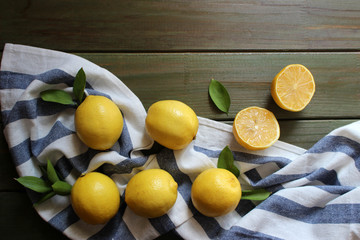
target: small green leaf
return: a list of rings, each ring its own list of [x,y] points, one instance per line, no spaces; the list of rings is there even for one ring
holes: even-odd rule
[[[75,78],[73,86],[73,92],[79,104],[83,101],[84,94],[84,90],[86,85],[86,76],[84,71],[82,67],[78,72]]]
[[[54,183],[60,180],[50,160],[47,160],[47,175],[48,179],[52,182],[50,183]]]
[[[66,182],[62,181],[59,181],[55,182],[52,186],[52,188],[56,194],[63,195],[69,195],[71,192],[72,186]]]
[[[219,156],[218,161],[217,167],[220,168],[226,169],[230,171],[237,177],[239,177],[240,173],[239,169],[234,165],[234,158],[232,152],[228,146],[226,146],[221,152]]]
[[[74,105],[74,103],[70,94],[62,90],[50,89],[51,90],[46,90],[40,93],[41,98],[45,101],[58,103],[66,105]]]
[[[39,164],[39,169],[40,169],[44,179],[45,178],[47,179],[45,180],[49,180],[47,178],[47,170],[46,166],[40,165]]]
[[[268,191],[264,189],[254,189],[252,190],[242,190],[242,195],[241,199],[254,200],[262,201],[266,199],[270,196],[271,192]]]
[[[52,191],[53,192],[50,192],[46,194],[37,202],[32,205],[35,207],[49,199],[56,195],[56,193]]]
[[[209,86],[209,94],[212,100],[219,110],[220,110],[228,114],[230,107],[231,102],[229,94],[225,87],[219,82],[217,80],[213,79],[212,79]]]
[[[23,176],[25,177],[21,177],[14,180],[16,180],[25,187],[37,192],[42,193],[44,193],[52,191],[52,188],[42,179],[37,177],[31,176]]]

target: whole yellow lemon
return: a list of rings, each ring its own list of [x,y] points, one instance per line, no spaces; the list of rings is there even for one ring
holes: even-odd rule
[[[75,113],[75,126],[78,137],[89,147],[98,150],[105,150],[111,148],[119,138],[122,132],[123,126],[123,118],[119,109],[115,103],[109,99],[103,96],[98,96],[89,95],[85,99],[78,107]]]
[[[195,113],[189,106],[182,102],[175,100],[164,100],[156,102],[149,107],[145,123],[146,124],[146,128],[149,134],[155,141],[164,146],[170,149],[177,150],[185,148],[194,138],[196,136],[198,129],[198,119]]]
[[[139,215],[144,217],[151,218],[159,217],[163,215],[169,211],[175,203],[177,196],[177,188],[178,186],[171,175],[167,171],[160,169],[148,169],[140,172],[133,176],[128,183],[125,192],[125,201],[132,211]]]
[[[225,169],[215,168],[211,168],[213,169],[208,169],[199,174],[193,183],[191,191],[191,197],[195,208],[201,213],[206,216],[211,217],[215,217],[219,216],[224,215],[234,210],[237,206],[241,198],[242,193],[240,184],[238,180],[233,173]]]
[[[120,196],[119,191],[115,183],[111,178],[104,174],[96,172],[92,172],[79,177],[76,181],[72,188],[71,193],[71,200],[72,206],[76,214],[84,221],[90,224],[103,224],[110,220],[111,218],[115,216],[118,211],[120,204]]]

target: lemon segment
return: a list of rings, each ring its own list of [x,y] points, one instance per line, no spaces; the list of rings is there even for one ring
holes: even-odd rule
[[[157,142],[162,145],[170,149],[177,150],[185,148],[194,138],[196,136],[198,129],[198,119],[194,111],[187,105],[182,102],[175,100],[163,100],[157,102],[153,104],[149,107],[145,123],[147,131],[152,138]]]
[[[92,172],[78,178],[72,188],[71,193],[71,200],[72,206],[76,214],[84,221],[90,224],[104,224],[114,217],[118,211],[120,204],[120,196],[119,191],[114,181],[109,177],[101,173],[96,172]]]
[[[241,198],[242,193],[240,183],[233,173],[225,169],[216,168],[212,168],[204,171],[198,175],[193,183],[191,191],[191,198],[195,208],[201,213],[206,216],[211,217],[216,217],[224,215],[234,210],[237,206]]]
[[[125,201],[130,209],[135,213],[140,216],[148,218],[152,218],[159,217],[167,213],[172,207],[175,203],[177,198],[177,189],[178,185],[170,174],[164,170],[160,169],[148,169],[140,172],[133,176],[128,183],[125,193]]]
[[[280,135],[280,128],[277,120],[273,113],[266,109],[258,107],[249,107],[244,109],[237,113],[233,123],[233,134],[238,143],[247,149],[252,150],[260,150],[265,149],[269,147],[277,141]]]
[[[89,147],[98,150],[105,150],[111,148],[119,138],[122,132],[123,126],[123,118],[119,109],[115,103],[109,99],[103,96],[96,96],[88,95],[76,110],[75,115],[75,124],[76,132],[81,141],[85,143]]]
[[[312,98],[315,92],[315,82],[313,76],[309,70],[304,66],[300,64],[292,64],[287,66],[278,73],[275,77],[272,82],[271,89],[271,94],[274,100],[278,106],[286,110],[294,112],[298,112],[304,109],[308,105]]]

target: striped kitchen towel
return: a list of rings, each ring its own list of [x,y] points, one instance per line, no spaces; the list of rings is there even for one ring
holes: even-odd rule
[[[174,151],[156,145],[147,134],[144,127],[146,112],[140,100],[115,76],[108,71],[80,57],[61,52],[20,45],[6,44],[3,53],[0,72],[0,95],[3,130],[19,176],[42,176],[38,166],[46,163],[46,159],[50,159],[65,180],[72,184],[80,174],[92,171],[101,171],[107,174],[116,182],[121,194],[122,201],[118,214],[105,225],[89,225],[80,220],[72,209],[69,196],[56,196],[36,207],[38,214],[46,221],[71,239],[154,239],[170,231],[180,239],[360,239],[360,122],[356,122],[333,131],[308,150],[279,141],[269,148],[261,151],[248,151],[237,144],[233,137],[231,126],[199,117],[199,130],[196,138],[186,149]],[[71,93],[75,74],[82,67],[87,74],[86,94],[103,95],[113,100],[121,110],[124,116],[124,130],[118,142],[109,151],[96,151],[88,148],[77,138],[74,127],[74,107],[45,102],[40,99],[39,92],[49,89],[62,89]],[[192,182],[199,173],[208,168],[216,167],[218,157],[224,146],[229,146],[235,156],[235,164],[242,170],[239,179],[243,188],[265,188],[274,193],[262,203],[243,199],[234,211],[222,217],[211,218],[201,215],[193,206],[190,195]],[[127,207],[124,201],[126,184],[135,173],[147,168],[162,168],[169,172],[178,183],[178,197],[174,206],[167,214],[159,218],[149,219],[138,216]],[[29,199],[34,202],[40,196],[28,190]]]

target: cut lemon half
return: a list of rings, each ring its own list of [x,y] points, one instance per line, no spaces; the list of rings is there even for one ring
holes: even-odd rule
[[[280,128],[278,122],[276,118],[272,112],[266,109],[258,107],[248,107],[238,112],[234,120],[233,127],[233,133],[238,143],[247,149],[252,150],[260,150],[265,149],[269,147],[277,141],[280,135]]]
[[[278,73],[275,77],[272,82],[271,89],[271,94],[274,100],[278,106],[284,109],[289,111],[296,112],[303,110],[309,103],[313,96],[315,92],[315,84],[314,79],[310,71],[304,66],[300,64],[293,64],[287,66]]]

